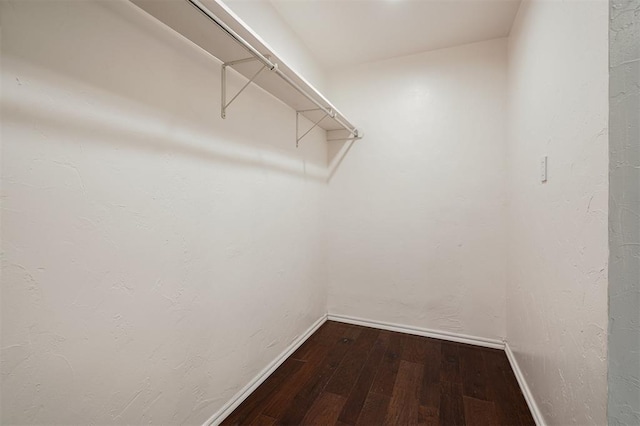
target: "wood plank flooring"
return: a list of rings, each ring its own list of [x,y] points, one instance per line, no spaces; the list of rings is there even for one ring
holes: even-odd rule
[[[503,351],[328,321],[320,328],[224,421],[222,425],[444,425],[535,425],[508,361]]]

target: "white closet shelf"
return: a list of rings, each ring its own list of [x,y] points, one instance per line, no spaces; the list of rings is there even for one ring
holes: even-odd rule
[[[253,82],[292,108],[298,113],[329,132],[327,140],[339,140],[360,139],[363,134],[316,89],[293,69],[286,65],[270,47],[220,0],[129,0],[133,3],[222,62],[222,89],[221,112],[223,119],[229,102],[226,95],[226,68],[231,67],[248,79],[247,85]],[[235,92],[231,96],[231,102],[235,101]],[[298,133],[297,139],[306,134]]]

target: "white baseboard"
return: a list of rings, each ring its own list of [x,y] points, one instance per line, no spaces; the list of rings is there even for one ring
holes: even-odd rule
[[[518,363],[507,342],[498,340],[455,333],[428,329],[419,327],[396,324],[336,314],[325,314],[312,325],[275,359],[256,376],[227,403],[205,422],[204,426],[217,426],[259,386],[299,347],[322,325],[328,320],[392,331],[462,343],[497,349],[505,350],[508,359],[537,426],[546,426],[544,419],[526,382]]]
[[[335,314],[328,314],[328,320],[335,321],[381,329],[434,338],[461,343],[470,344],[485,347],[504,350],[535,422],[537,426],[546,426],[544,419],[527,384],[523,374],[507,342],[498,340],[455,333],[434,330],[417,327],[384,322],[353,317]]]
[[[505,345],[503,341],[495,339],[484,338],[449,332],[433,330],[419,327],[396,324],[335,314],[328,314],[328,320],[369,327],[398,332],[415,335],[468,344],[497,349],[504,349]]]
[[[512,369],[513,370],[519,385],[537,426],[546,426],[544,419],[528,386],[522,371],[508,343],[505,341],[505,351]]]
[[[219,410],[208,419],[203,426],[217,426],[229,415],[256,389],[301,345],[322,325],[327,321],[327,315],[325,314],[312,325],[266,367],[243,388],[235,395]]]

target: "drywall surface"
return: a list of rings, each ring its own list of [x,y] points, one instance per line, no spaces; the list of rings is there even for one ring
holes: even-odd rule
[[[3,1],[0,10],[2,34],[2,350],[1,424],[202,424],[325,312],[327,279],[321,211],[326,185],[326,148],[323,131],[316,132],[295,150],[295,112],[252,85],[230,107],[226,121],[219,117],[219,62],[165,28],[127,1],[49,1],[45,2]],[[232,73],[230,92],[239,89],[245,80]]]
[[[324,71],[313,54],[288,25],[270,2],[262,0],[224,0],[225,4],[243,21],[249,26],[293,69],[317,89],[323,92],[326,88],[326,77]]]
[[[380,321],[489,338],[504,338],[505,262],[505,144],[504,129],[506,74],[506,39],[490,41],[362,65],[330,75],[330,95],[365,132],[364,139],[353,144],[330,181],[329,312]],[[330,153],[347,150],[348,146],[330,145]]]
[[[606,425],[606,341],[607,317],[608,111],[608,5],[606,1],[563,2],[536,0],[522,3],[509,39],[508,132],[509,197],[507,315],[507,339],[546,423],[557,425]],[[548,156],[548,182],[541,183],[540,161],[543,156]]]
[[[608,425],[640,425],[640,0],[618,0],[610,2],[610,88],[609,209],[609,309],[608,384],[609,392]]]

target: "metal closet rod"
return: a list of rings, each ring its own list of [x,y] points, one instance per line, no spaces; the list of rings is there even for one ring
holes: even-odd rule
[[[335,113],[332,108],[326,107],[320,103],[302,88],[294,81],[279,69],[277,63],[272,62],[252,46],[231,28],[210,11],[198,0],[186,0],[193,6],[217,25],[228,35],[255,57],[262,63],[296,90],[329,116],[331,117],[346,130],[357,138],[358,136],[358,130],[355,128],[346,124]]]

